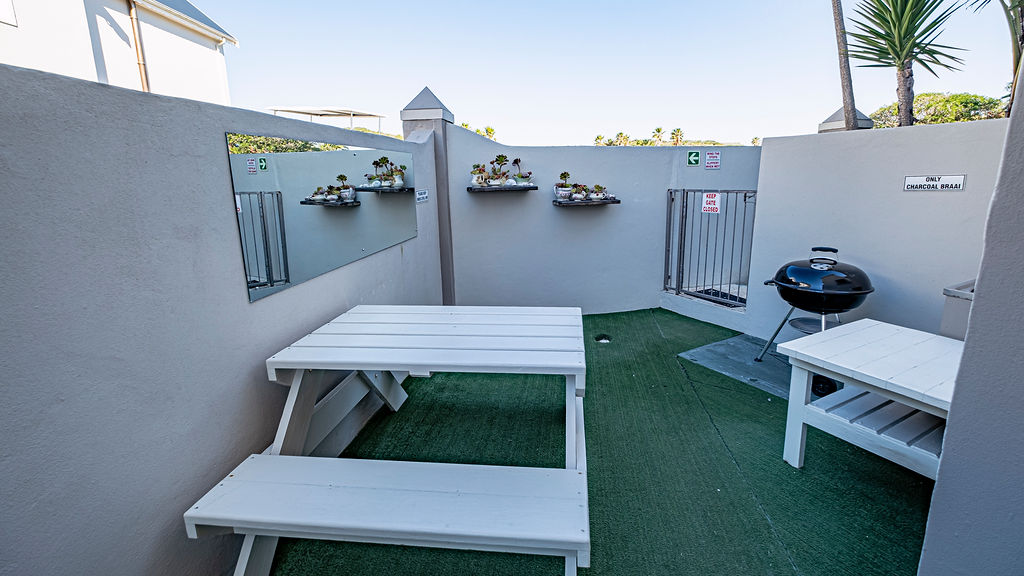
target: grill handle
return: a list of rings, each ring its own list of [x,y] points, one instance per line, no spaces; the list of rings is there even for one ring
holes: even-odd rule
[[[775,281],[772,279],[764,281],[764,285],[767,286],[772,286],[776,285]]]
[[[817,247],[812,247],[810,252],[827,252],[837,254],[839,250],[831,247],[819,246]]]

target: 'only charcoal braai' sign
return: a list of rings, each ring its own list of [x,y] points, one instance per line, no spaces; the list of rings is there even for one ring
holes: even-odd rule
[[[966,175],[960,174],[961,175],[905,176],[904,191],[960,191],[964,189],[965,179]]]

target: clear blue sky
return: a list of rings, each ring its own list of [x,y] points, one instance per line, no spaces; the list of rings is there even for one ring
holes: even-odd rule
[[[456,123],[495,127],[498,141],[516,145],[591,144],[595,135],[623,131],[635,138],[648,137],[655,127],[682,128],[687,138],[749,143],[751,138],[810,133],[842,104],[830,0],[802,0],[798,2],[730,1],[534,1],[495,3],[447,1],[419,2],[276,2],[268,0],[193,0],[197,6],[239,40],[240,47],[225,47],[233,106],[263,110],[272,105],[341,106],[384,114],[383,130],[399,134],[398,112],[426,85],[454,112]],[[1009,34],[996,2],[978,13],[962,10],[950,20],[939,42],[965,48],[962,71],[940,73],[939,79],[915,66],[916,91],[969,92],[999,97],[1011,78]],[[895,100],[895,72],[888,68],[859,68],[852,61],[856,107],[867,114]],[[848,29],[857,2],[844,1]]]

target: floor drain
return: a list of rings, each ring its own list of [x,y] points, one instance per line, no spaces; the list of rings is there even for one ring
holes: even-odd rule
[[[609,335],[605,334],[597,334],[599,335],[595,336],[595,340],[599,343],[608,343],[611,341],[611,337]]]

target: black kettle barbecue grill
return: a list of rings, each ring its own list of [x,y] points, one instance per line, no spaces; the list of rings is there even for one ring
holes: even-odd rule
[[[799,309],[821,315],[821,331],[827,328],[826,314],[837,314],[851,310],[862,304],[866,298],[874,289],[866,273],[862,270],[849,264],[839,262],[836,258],[839,250],[829,247],[812,247],[809,259],[789,262],[780,268],[772,279],[765,281],[765,285],[774,285],[783,299],[790,304],[791,308],[754,361],[760,362],[795,309]],[[794,325],[799,329],[810,332],[803,327]]]

